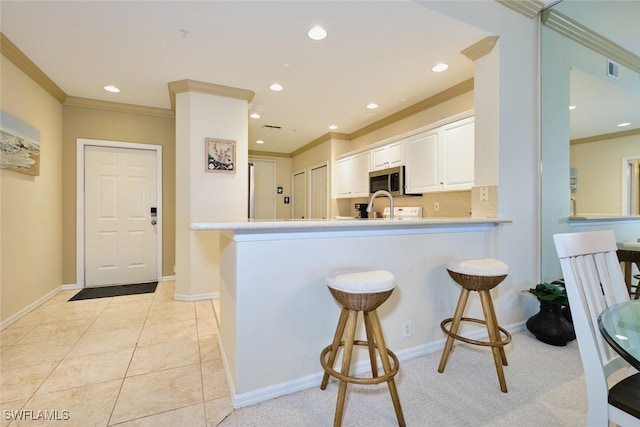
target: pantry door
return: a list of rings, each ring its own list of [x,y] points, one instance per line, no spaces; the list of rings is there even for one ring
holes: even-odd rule
[[[158,229],[162,227],[159,223],[157,156],[156,150],[85,145],[84,150],[84,182],[85,268],[84,283],[86,287],[152,282],[158,280]]]

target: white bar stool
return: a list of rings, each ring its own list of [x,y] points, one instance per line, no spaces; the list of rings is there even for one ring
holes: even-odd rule
[[[512,341],[510,333],[498,325],[490,291],[505,279],[508,274],[508,267],[504,262],[489,258],[483,259],[454,259],[447,263],[447,272],[462,288],[453,318],[444,319],[441,323],[441,329],[447,336],[446,342],[439,365],[438,372],[443,372],[455,339],[471,344],[491,347],[501,390],[507,392],[506,382],[502,366],[508,366],[504,346]],[[461,321],[467,321],[486,325],[489,341],[480,341],[464,337],[457,334]],[[466,317],[462,317],[470,291],[477,291],[480,296],[484,316],[484,320]],[[451,323],[450,329],[446,328],[447,323]],[[501,332],[506,336],[503,340],[501,336]]]
[[[399,426],[405,426],[404,419],[394,378],[398,371],[399,361],[395,354],[386,347],[376,309],[391,295],[395,286],[395,278],[392,273],[382,270],[358,269],[332,271],[327,277],[327,285],[334,298],[342,305],[342,309],[332,344],[322,350],[320,358],[321,364],[325,372],[321,385],[322,391],[326,388],[330,375],[336,378],[340,381],[334,421],[334,427],[340,426],[342,421],[347,383],[369,385],[387,382]],[[368,378],[349,376],[352,355],[354,345],[368,347],[372,376]],[[357,318],[359,311],[363,313],[367,341],[355,340]],[[344,348],[340,373],[332,368],[340,347]],[[378,375],[376,349],[381,360],[384,371],[384,375]],[[346,337],[342,341],[343,333]],[[393,360],[393,367],[389,361]]]

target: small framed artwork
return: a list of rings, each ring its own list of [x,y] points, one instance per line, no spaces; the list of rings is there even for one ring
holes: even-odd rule
[[[236,142],[232,140],[205,138],[205,172],[212,172],[235,173],[236,154],[235,149]]]

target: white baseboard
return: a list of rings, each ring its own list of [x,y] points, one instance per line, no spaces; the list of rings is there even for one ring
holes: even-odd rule
[[[219,347],[222,355],[224,368],[227,373],[227,381],[231,391],[231,395],[233,399],[233,407],[237,409],[296,392],[320,385],[324,372],[321,371],[314,374],[287,382],[255,390],[247,393],[235,394],[235,388],[230,376],[223,344],[219,337]],[[402,350],[395,352],[400,362],[403,362],[442,350],[446,341],[444,337],[443,339],[407,349]],[[368,360],[363,360],[353,365],[351,372],[356,375],[360,375],[365,374],[370,371],[370,365]],[[487,332],[480,329],[464,336],[472,339],[481,340],[487,337]],[[504,327],[511,333],[521,332],[525,327],[525,322],[520,322]]]
[[[62,290],[64,285],[63,285],[46,294],[22,309],[13,315],[9,317],[0,323],[0,330],[3,330],[45,302],[50,299]]]
[[[215,292],[211,293],[202,294],[194,295],[190,295],[174,293],[174,299],[178,301],[192,302],[204,300],[215,299],[220,299],[220,292]]]
[[[163,276],[161,279],[162,282],[170,281],[174,281],[176,280],[176,276],[174,275],[172,276]]]
[[[82,286],[81,286],[77,284],[65,284],[61,285],[61,290],[72,290],[83,289]]]

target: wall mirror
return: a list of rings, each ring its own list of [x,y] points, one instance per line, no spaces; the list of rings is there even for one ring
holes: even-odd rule
[[[625,209],[623,194],[630,193],[623,180],[623,157],[631,161],[640,156],[640,112],[638,101],[640,94],[640,28],[637,24],[640,14],[640,2],[563,0],[543,12],[541,34],[541,159],[540,244],[541,280],[552,280],[562,277],[553,240],[553,234],[608,229],[613,229],[619,241],[636,241],[640,236],[640,215],[629,215],[630,196]],[[617,154],[617,159],[605,165],[605,157],[613,156],[614,147],[631,146],[626,152]],[[617,63],[617,77],[608,76],[610,59]],[[613,113],[625,102],[624,112],[631,114],[629,120]],[[594,214],[586,220],[574,215],[574,201],[576,214]],[[620,129],[616,125],[625,121],[631,122],[629,126]],[[601,150],[599,154],[589,153],[597,149]],[[568,109],[572,105],[577,107],[573,110]]]
[[[573,67],[570,71],[570,165],[571,215],[639,215],[638,204],[640,190],[638,168],[640,161],[640,92],[634,93],[632,88],[625,89]]]

